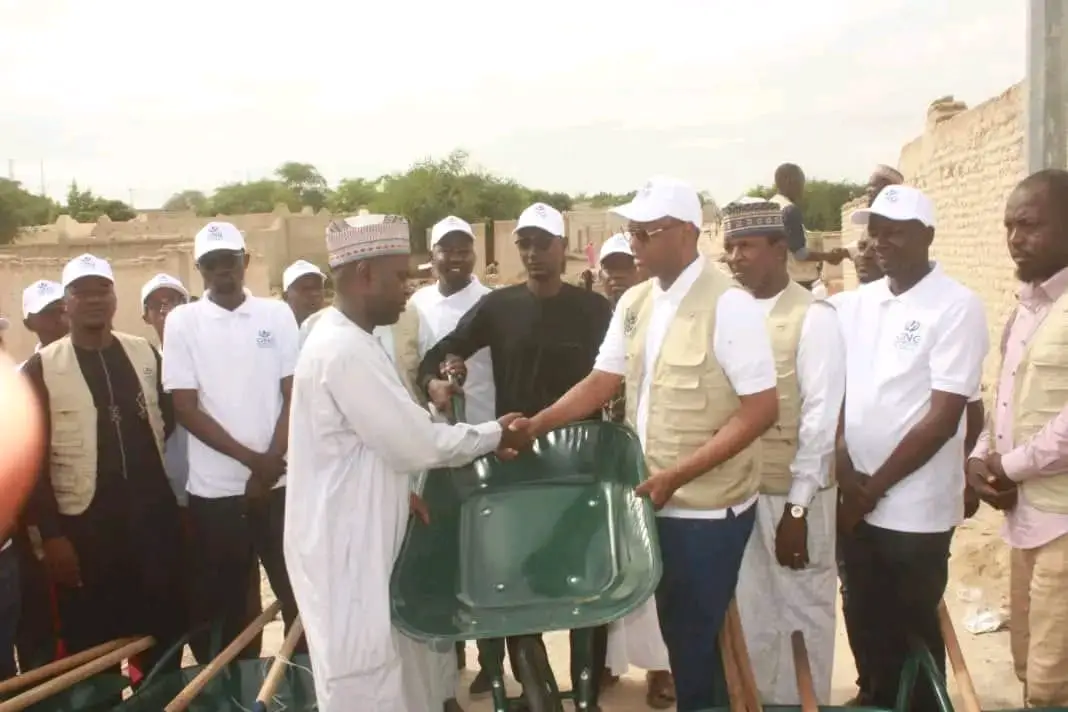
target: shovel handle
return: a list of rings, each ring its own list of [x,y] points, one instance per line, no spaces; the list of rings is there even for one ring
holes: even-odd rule
[[[956,632],[944,600],[939,602],[938,611],[939,622],[947,653],[963,703],[964,712],[981,712],[980,702],[971,676],[967,668]]]
[[[796,677],[802,712],[818,712],[818,703],[815,691],[811,668],[803,633],[796,629],[791,635],[791,645]]]
[[[298,616],[292,625],[262,685],[253,708],[253,712],[267,712],[267,706],[284,675],[285,671],[293,652],[303,633],[303,628],[301,620]]]

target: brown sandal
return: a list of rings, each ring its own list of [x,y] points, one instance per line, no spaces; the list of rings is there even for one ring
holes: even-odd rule
[[[676,703],[676,696],[673,678],[669,671],[648,671],[647,676],[647,690],[646,701],[648,706],[653,709],[668,709]]]

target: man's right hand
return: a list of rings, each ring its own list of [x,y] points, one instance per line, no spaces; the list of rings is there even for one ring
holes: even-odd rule
[[[437,411],[450,417],[453,415],[452,400],[453,397],[462,394],[462,388],[458,385],[447,380],[438,379],[430,380],[427,386],[427,391],[429,399]]]
[[[966,463],[965,470],[967,486],[978,495],[980,499],[996,509],[1003,511],[1009,511],[1015,507],[1018,499],[1018,488],[1014,483],[1010,486],[1002,483],[989,469],[985,461],[978,458],[969,458]]]
[[[445,360],[440,367],[440,375],[447,380],[452,380],[462,385],[466,381],[467,373],[466,363],[461,357],[452,354],[445,356]]]
[[[82,583],[79,560],[76,551],[68,538],[60,536],[47,539],[42,542],[44,554],[44,561],[50,580],[56,584],[72,588],[82,587]]]
[[[530,447],[532,440],[527,429],[523,428],[513,428],[513,424],[523,418],[521,413],[510,413],[498,419],[498,423],[502,429],[502,435],[497,450],[498,457],[509,459],[515,457],[519,451]]]

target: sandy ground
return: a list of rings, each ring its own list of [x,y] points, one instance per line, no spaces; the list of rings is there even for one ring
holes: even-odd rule
[[[1007,603],[1008,583],[1008,551],[998,535],[1002,516],[984,505],[976,517],[963,525],[954,536],[950,582],[946,595],[946,601],[958,633],[963,653],[984,709],[1018,708],[1022,705],[1020,685],[1013,672],[1007,629],[995,633],[973,635],[965,631],[963,621],[980,605],[996,610]],[[645,704],[644,671],[633,669],[602,697],[604,712],[637,712],[649,709]],[[839,616],[833,685],[832,704],[841,704],[855,693],[855,671],[853,661]],[[550,633],[546,638],[552,664],[559,680],[568,680],[568,641],[565,633]],[[486,699],[473,702],[467,699],[466,690],[474,675],[472,669],[463,671],[459,698],[466,712],[491,712],[492,706]],[[282,637],[281,624],[275,621],[266,629],[264,654],[278,650]],[[477,653],[474,644],[468,644],[469,666],[477,666]],[[959,710],[961,702],[951,675],[950,689]],[[265,577],[263,587],[265,601],[273,599]],[[508,679],[509,688],[515,690],[515,682]]]

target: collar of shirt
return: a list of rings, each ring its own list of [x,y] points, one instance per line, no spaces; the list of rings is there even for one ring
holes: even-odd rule
[[[884,277],[871,287],[877,291],[880,303],[886,303],[896,301],[906,304],[912,303],[918,306],[931,303],[932,299],[937,299],[940,290],[939,283],[943,278],[944,274],[937,262],[930,262],[930,272],[918,282],[905,292],[895,295],[890,291],[888,278]]]
[[[677,306],[687,294],[702,272],[704,265],[704,258],[699,254],[698,257],[683,270],[669,288],[664,290],[659,279],[654,280],[652,290],[653,298],[658,300],[663,299]]]
[[[1026,283],[1021,286],[1018,299],[1022,305],[1032,310],[1041,304],[1055,302],[1068,290],[1068,268],[1064,268],[1044,282],[1038,285]]]
[[[462,289],[447,296],[442,293],[438,283],[429,286],[432,288],[428,291],[431,303],[445,303],[451,300],[460,300],[465,298],[473,291],[477,289],[481,289],[482,285],[476,276],[472,275],[470,282]]]
[[[205,308],[210,316],[217,319],[225,318],[231,315],[235,315],[247,317],[251,314],[253,295],[247,288],[243,290],[246,299],[239,306],[232,310],[226,309],[220,306],[210,299],[209,292],[205,292],[204,297],[196,303],[205,303]]]

